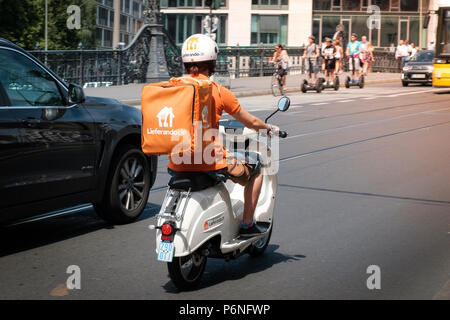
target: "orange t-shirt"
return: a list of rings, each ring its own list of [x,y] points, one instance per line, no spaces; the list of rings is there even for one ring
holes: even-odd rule
[[[212,89],[212,95],[211,102],[216,112],[212,126],[213,129],[219,129],[219,121],[224,111],[231,115],[235,114],[241,110],[241,105],[233,93],[228,89],[219,84],[214,83]],[[214,148],[214,152],[217,158],[223,161],[216,161],[212,164],[207,164],[203,160],[201,164],[193,164],[193,160],[190,164],[181,163],[183,164],[175,164],[169,155],[169,160],[168,168],[177,171],[209,171],[218,170],[227,166],[225,160],[227,153],[226,149],[223,146],[220,141],[215,141]],[[190,77],[199,79],[200,80],[209,80],[209,78],[204,75],[192,75],[191,73]]]

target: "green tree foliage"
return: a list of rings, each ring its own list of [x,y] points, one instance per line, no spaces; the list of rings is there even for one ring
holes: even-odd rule
[[[96,0],[48,0],[48,50],[57,50],[76,49],[81,41],[84,49],[95,48],[97,44],[95,39],[96,21]],[[45,30],[45,0],[0,0],[0,36],[17,44],[28,50],[34,49],[37,42],[44,48]],[[81,10],[81,30],[70,30],[67,26],[67,20],[69,16],[66,9],[71,5],[78,5]]]

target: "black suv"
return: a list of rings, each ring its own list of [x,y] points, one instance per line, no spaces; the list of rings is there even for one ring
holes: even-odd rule
[[[107,221],[120,224],[134,221],[143,211],[146,205],[150,189],[156,179],[157,157],[147,157],[141,150],[140,110],[106,98],[85,97],[81,86],[66,83],[30,54],[8,41],[0,38],[0,224],[25,219],[53,211],[92,202],[97,213]]]

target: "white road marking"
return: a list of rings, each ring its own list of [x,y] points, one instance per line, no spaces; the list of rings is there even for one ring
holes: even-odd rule
[[[442,89],[426,89],[428,90],[412,91],[414,92],[398,93],[395,94],[384,96],[381,97],[396,97],[406,95],[416,94],[421,93],[431,92],[442,91]]]
[[[329,103],[316,103],[314,104],[310,104],[314,106],[320,105],[324,105]]]
[[[379,97],[367,97],[362,99],[366,100],[372,100],[377,98]]]
[[[345,100],[337,101],[335,102],[341,103],[345,103],[355,101],[354,99],[349,99],[351,100]]]

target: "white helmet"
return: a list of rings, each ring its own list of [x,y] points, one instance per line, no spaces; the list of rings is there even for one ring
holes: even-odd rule
[[[217,60],[218,52],[218,47],[216,42],[212,40],[209,36],[201,34],[194,34],[184,41],[182,48],[182,57],[183,63],[188,63],[206,61]]]

